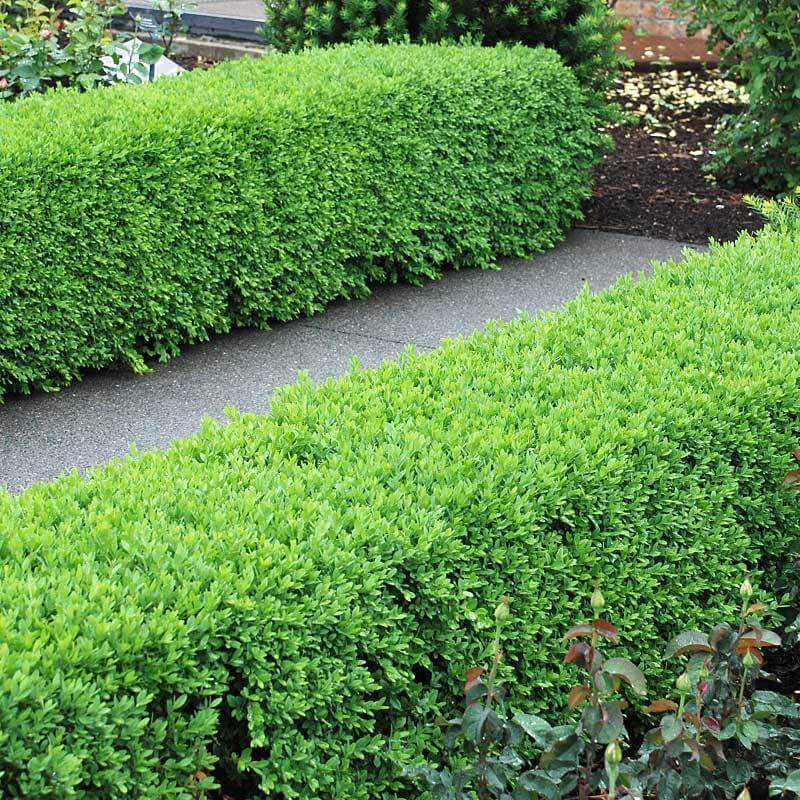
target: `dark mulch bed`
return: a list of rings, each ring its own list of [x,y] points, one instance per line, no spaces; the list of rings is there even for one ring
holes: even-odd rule
[[[617,147],[594,172],[594,196],[586,203],[584,227],[665,238],[694,243],[704,243],[711,237],[723,241],[735,239],[740,230],[755,231],[764,225],[761,218],[743,203],[743,194],[754,191],[753,187],[723,188],[710,180],[702,168],[711,160],[713,130],[723,115],[737,110],[741,96],[737,87],[726,81],[715,71],[662,70],[651,74],[627,73],[619,80],[615,94],[628,114],[637,117],[611,131]]]
[[[189,72],[196,69],[206,70],[211,68],[220,62],[216,60],[199,56],[179,54],[173,54],[169,57]]]
[[[775,677],[774,681],[764,682],[761,688],[768,689],[800,700],[800,644],[787,649],[782,649],[775,653],[767,652],[765,669]]]

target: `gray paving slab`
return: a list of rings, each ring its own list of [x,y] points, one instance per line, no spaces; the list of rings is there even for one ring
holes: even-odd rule
[[[405,285],[379,285],[365,300],[336,303],[309,323],[322,329],[435,345],[444,337],[470,333],[484,326],[487,320],[512,320],[520,310],[535,312],[556,308],[576,295],[586,282],[596,292],[612,285],[621,274],[647,268],[652,260],[679,259],[687,245],[670,241],[576,229],[568,238],[554,249],[540,255],[533,261],[506,261],[498,271],[470,270],[449,271],[443,278],[420,287]]]
[[[507,261],[499,271],[464,270],[446,273],[442,279],[417,288],[405,285],[379,286],[366,300],[335,304],[318,316],[276,326],[272,331],[241,330],[189,348],[180,356],[140,377],[124,370],[108,370],[87,376],[82,382],[57,393],[9,397],[0,408],[0,483],[14,492],[73,468],[83,470],[129,452],[132,441],[142,450],[167,446],[172,440],[195,432],[204,415],[223,420],[226,407],[235,407],[241,411],[267,412],[272,390],[294,380],[301,369],[317,380],[346,373],[355,356],[363,366],[371,367],[400,353],[410,343],[423,350],[435,347],[445,336],[466,335],[493,319],[512,319],[520,309],[533,313],[554,308],[576,295],[586,281],[594,291],[608,287],[622,274],[647,268],[651,261],[680,257],[686,245],[667,241],[575,230],[563,244],[531,261]]]

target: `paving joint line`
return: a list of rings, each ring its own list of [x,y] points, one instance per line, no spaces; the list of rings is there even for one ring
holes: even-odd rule
[[[335,333],[346,336],[350,336],[388,343],[408,346],[412,346],[427,350],[434,350],[439,347],[440,343],[434,344],[424,344],[412,341],[404,340],[398,340],[380,336],[373,334],[367,334],[330,327],[302,322],[298,324],[303,327],[323,332]]]

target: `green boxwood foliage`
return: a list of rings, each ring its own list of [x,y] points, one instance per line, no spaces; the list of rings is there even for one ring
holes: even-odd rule
[[[364,45],[229,64],[145,87],[31,98],[0,110],[0,390],[50,389],[74,380],[83,370],[122,361],[141,368],[143,355],[168,357],[182,344],[237,325],[261,326],[315,312],[335,298],[365,295],[371,281],[438,277],[444,265],[491,265],[498,256],[530,254],[551,247],[580,212],[601,138],[584,92],[556,54],[545,49]]]
[[[437,42],[468,37],[490,46],[505,42],[547,46],[557,50],[585,86],[593,88],[598,106],[605,106],[602,93],[608,86],[620,61],[615,46],[619,40],[623,19],[612,12],[604,0],[517,0],[510,2],[495,0],[265,0],[267,41],[281,50],[298,50],[310,46],[322,46],[333,43],[361,41],[384,43],[409,38],[414,41]]]
[[[431,723],[460,690],[464,667],[474,665],[497,598],[509,591],[513,606],[505,659],[521,682],[511,689],[515,707],[527,711],[565,709],[564,689],[573,679],[561,662],[563,631],[582,616],[593,579],[601,577],[611,615],[649,676],[659,674],[664,637],[727,610],[722,599],[746,569],[771,573],[797,543],[800,503],[781,484],[798,437],[800,300],[798,232],[769,230],[659,268],[651,281],[626,280],[599,296],[584,294],[562,312],[539,321],[527,318],[445,345],[429,357],[416,354],[315,387],[305,381],[276,395],[271,416],[236,416],[225,428],[212,424],[169,449],[32,488],[17,498],[0,493],[0,779],[4,797],[156,798],[196,796],[206,774],[221,777],[231,797],[370,799],[416,796],[399,777],[401,766],[432,754],[441,736]]]

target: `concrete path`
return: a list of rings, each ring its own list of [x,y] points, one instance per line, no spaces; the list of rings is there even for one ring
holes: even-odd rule
[[[594,291],[610,286],[620,274],[646,268],[652,260],[679,258],[685,245],[668,241],[577,230],[557,248],[530,261],[506,262],[500,271],[465,270],[447,273],[442,279],[417,288],[404,285],[380,286],[366,300],[336,303],[319,316],[279,325],[270,331],[241,330],[186,349],[181,356],[140,377],[125,371],[104,371],[58,393],[8,397],[0,409],[0,483],[15,491],[73,468],[84,469],[128,452],[131,441],[141,450],[164,447],[174,439],[194,432],[204,414],[223,420],[225,407],[233,406],[242,411],[267,412],[274,388],[295,380],[298,370],[306,370],[315,381],[347,372],[354,356],[368,368],[397,355],[409,343],[421,350],[434,349],[443,337],[468,334],[493,319],[511,320],[522,309],[533,313],[559,306],[576,295],[586,281]]]

